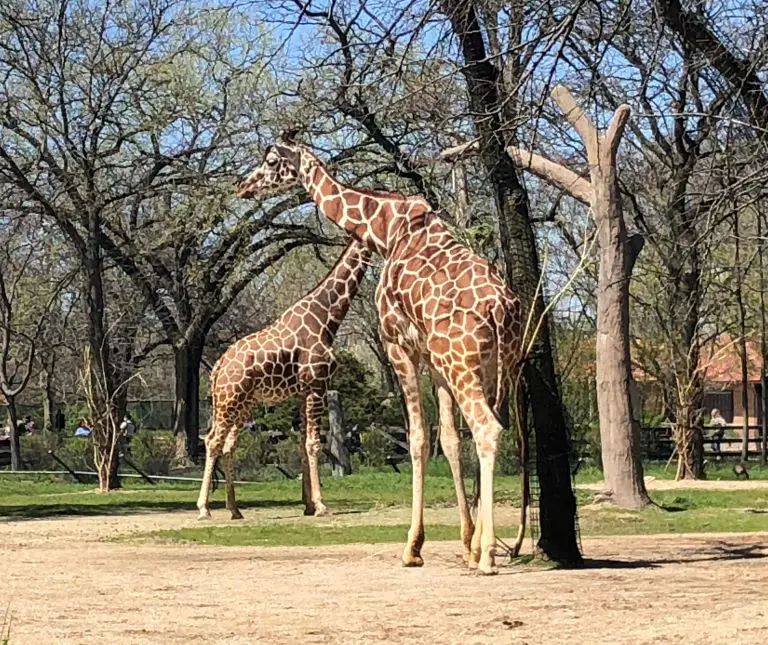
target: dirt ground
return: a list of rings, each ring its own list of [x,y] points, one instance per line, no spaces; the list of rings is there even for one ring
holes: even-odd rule
[[[154,529],[196,525],[194,512],[0,522],[0,558],[3,580],[0,595],[0,614],[9,601],[12,614],[11,645],[54,643],[386,643],[593,643],[630,644],[679,642],[759,644],[768,643],[768,532],[758,534],[604,538],[583,540],[588,568],[566,571],[503,567],[499,576],[485,579],[468,573],[460,564],[458,543],[426,543],[424,568],[416,570],[399,567],[400,545],[361,545],[308,548],[235,548],[104,541],[109,537]],[[402,521],[399,509],[375,521]],[[224,521],[223,511],[213,521]]]

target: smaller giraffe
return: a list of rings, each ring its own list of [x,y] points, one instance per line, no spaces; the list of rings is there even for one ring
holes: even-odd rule
[[[233,453],[242,428],[256,402],[275,403],[300,395],[302,399],[302,419],[306,428],[304,497],[306,515],[321,515],[327,511],[321,497],[318,466],[318,455],[320,450],[319,419],[325,408],[327,386],[336,368],[332,347],[336,333],[347,312],[366,271],[371,253],[356,241],[351,241],[342,255],[328,274],[312,291],[287,310],[271,325],[232,344],[215,364],[211,376],[213,404],[213,419],[211,429],[206,437],[206,462],[203,480],[197,505],[200,519],[210,518],[208,503],[212,475],[217,457],[222,454],[226,479],[227,505],[233,519],[242,519],[235,498],[233,480]]]

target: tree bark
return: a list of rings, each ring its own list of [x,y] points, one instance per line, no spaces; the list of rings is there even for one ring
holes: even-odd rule
[[[329,451],[333,457],[333,466],[332,471],[334,477],[341,477],[353,474],[347,445],[344,439],[343,418],[343,413],[339,397],[339,393],[335,390],[327,391],[327,403],[329,414],[329,423],[328,446]]]
[[[55,400],[53,381],[53,375],[52,371],[46,365],[41,372],[42,405],[43,409],[43,430],[50,433],[53,429],[53,409],[55,405]]]
[[[766,286],[765,281],[764,251],[766,242],[763,236],[763,213],[759,204],[757,211],[758,264],[759,268],[759,294],[761,361],[761,403],[762,413],[760,421],[761,435],[761,463],[764,467],[768,461],[768,340],[768,331],[766,323],[765,290]]]
[[[644,482],[640,448],[640,425],[633,406],[633,380],[631,368],[629,322],[629,283],[635,261],[642,247],[641,240],[633,239],[631,246],[623,216],[616,166],[616,153],[630,109],[625,105],[618,108],[604,137],[599,136],[595,128],[564,86],[556,86],[551,93],[568,120],[578,132],[587,151],[590,170],[590,182],[562,165],[532,152],[510,147],[508,151],[519,167],[526,169],[569,193],[575,198],[591,206],[596,221],[599,255],[596,356],[596,385],[601,444],[601,459],[605,483],[602,498],[624,507],[641,507],[650,503]]]
[[[186,338],[174,346],[175,388],[174,430],[177,436],[177,446],[183,446],[185,453],[178,454],[180,458],[185,457],[193,462],[197,461],[199,450],[199,434],[200,428],[199,405],[200,371],[204,346],[204,339],[192,334],[192,341]]]
[[[20,438],[17,425],[18,420],[18,416],[15,399],[12,397],[6,397],[7,406],[6,407],[7,418],[10,434],[11,462],[11,467],[13,471],[18,471],[22,469],[20,442]]]
[[[739,316],[739,325],[740,335],[738,344],[740,361],[741,383],[742,388],[741,399],[743,413],[742,422],[742,432],[741,463],[746,462],[748,458],[749,438],[749,393],[748,366],[746,330],[746,311],[743,293],[743,281],[744,275],[741,263],[739,217],[738,205],[736,205],[733,215],[733,229],[735,248],[734,262],[735,282],[735,294]]]
[[[89,359],[86,364],[89,393],[89,405],[100,490],[104,492],[122,487],[116,475],[118,466],[117,447],[117,433],[120,421],[115,408],[115,372],[111,363],[110,348],[105,321],[105,296],[103,282],[103,264],[100,241],[101,231],[101,219],[96,209],[91,209],[87,218],[88,225],[84,251],[82,255],[85,284],[85,306],[88,328]],[[96,441],[97,434],[102,436]]]
[[[567,564],[582,562],[575,531],[576,503],[572,487],[569,456],[570,450],[567,426],[555,371],[552,347],[543,299],[537,291],[541,273],[535,238],[529,215],[527,195],[519,180],[512,160],[505,151],[504,129],[501,117],[504,104],[513,103],[513,97],[500,96],[501,79],[498,68],[488,58],[474,3],[467,0],[443,0],[442,6],[459,40],[465,64],[462,71],[466,81],[471,109],[479,139],[479,154],[493,189],[498,215],[500,239],[505,265],[507,280],[521,300],[525,311],[531,311],[534,322],[544,318],[531,359],[526,362],[523,373],[532,408],[536,442],[537,470],[540,488],[539,507],[540,538],[538,546],[550,559]]]

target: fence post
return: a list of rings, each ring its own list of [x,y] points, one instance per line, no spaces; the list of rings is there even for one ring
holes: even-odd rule
[[[333,457],[333,476],[338,477],[350,475],[352,471],[348,448],[345,441],[343,427],[343,415],[338,391],[327,391],[327,398],[329,414],[329,423],[328,446],[329,451]]]

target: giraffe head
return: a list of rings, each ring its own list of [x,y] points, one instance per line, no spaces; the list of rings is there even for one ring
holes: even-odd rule
[[[295,131],[280,136],[275,143],[267,147],[262,164],[253,171],[237,188],[237,197],[244,198],[264,197],[280,194],[300,184],[300,178],[301,154],[302,146],[294,141]]]

